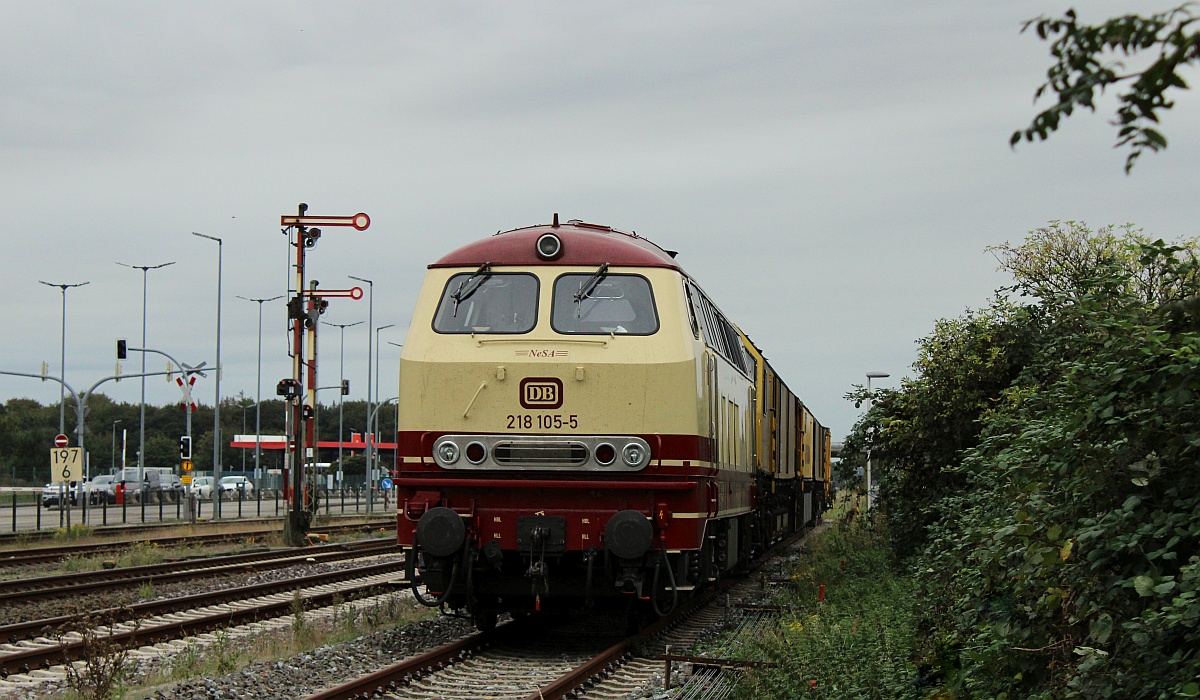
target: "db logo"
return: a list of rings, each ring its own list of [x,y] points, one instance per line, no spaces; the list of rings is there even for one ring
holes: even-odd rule
[[[520,404],[527,409],[559,409],[563,403],[563,382],[557,378],[539,377],[524,378],[520,383]]]

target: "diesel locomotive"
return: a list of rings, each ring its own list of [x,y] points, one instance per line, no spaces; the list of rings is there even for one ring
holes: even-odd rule
[[[560,224],[556,213],[552,223],[503,232],[455,250],[429,266],[401,355],[397,448],[397,530],[419,601],[468,613],[482,630],[492,628],[500,612],[523,613],[626,602],[631,609],[665,616],[688,594],[743,565],[770,544],[813,524],[830,502],[830,434],[780,379],[762,352],[718,308],[676,261],[676,255],[635,234],[574,220]]]

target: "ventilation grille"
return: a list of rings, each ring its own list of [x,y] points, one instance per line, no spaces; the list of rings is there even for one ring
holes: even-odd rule
[[[587,448],[583,443],[571,441],[501,441],[494,446],[492,456],[495,463],[502,466],[521,467],[578,467],[586,465],[590,456]]]

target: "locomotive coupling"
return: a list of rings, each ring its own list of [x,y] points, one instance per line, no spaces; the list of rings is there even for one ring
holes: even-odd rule
[[[431,509],[422,515],[417,524],[417,540],[424,551],[433,557],[446,557],[458,551],[465,542],[466,528],[460,515],[450,508],[440,506]]]

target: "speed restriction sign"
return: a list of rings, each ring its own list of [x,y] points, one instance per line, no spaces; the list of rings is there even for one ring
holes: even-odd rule
[[[82,448],[76,447],[69,448],[55,448],[51,450],[51,468],[52,482],[67,482],[83,480]]]

